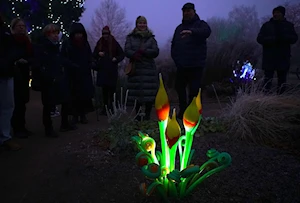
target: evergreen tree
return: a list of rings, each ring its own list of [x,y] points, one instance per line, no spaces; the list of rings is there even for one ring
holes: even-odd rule
[[[78,21],[82,14],[84,10],[84,0],[1,0],[0,10],[3,15],[6,22],[9,26],[11,20],[16,17],[19,17],[25,20],[29,33],[33,39],[39,35],[44,26],[50,23],[54,23],[60,25],[62,33],[68,36],[68,28],[72,22]]]

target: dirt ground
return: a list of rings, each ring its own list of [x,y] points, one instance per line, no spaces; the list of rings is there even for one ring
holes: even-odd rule
[[[115,155],[109,152],[99,140],[98,132],[108,126],[104,116],[97,123],[95,113],[88,114],[90,123],[86,125],[80,125],[78,131],[62,134],[58,139],[51,139],[44,136],[41,118],[41,106],[38,93],[32,91],[32,98],[27,111],[28,129],[34,132],[33,136],[25,140],[18,140],[23,147],[19,152],[0,152],[0,203],[58,203],[135,202],[158,202],[153,198],[146,198],[140,195],[138,188],[139,183],[145,181],[135,164],[135,154]],[[295,203],[300,202],[300,158],[284,151],[252,145],[237,141],[233,141],[221,134],[203,136],[195,139],[194,146],[196,150],[195,164],[200,164],[206,161],[205,152],[212,147],[220,151],[225,151],[232,155],[232,165],[224,171],[211,177],[204,182],[186,202],[199,202],[203,203],[228,202]],[[217,114],[218,104],[203,104],[204,114],[211,116]],[[56,128],[59,128],[59,117],[54,119]]]

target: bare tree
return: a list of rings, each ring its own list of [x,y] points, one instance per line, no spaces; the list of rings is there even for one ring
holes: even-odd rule
[[[250,40],[256,39],[257,32],[259,31],[259,20],[257,11],[255,6],[240,6],[238,7],[234,7],[232,11],[230,11],[228,17],[229,17],[229,21],[238,27],[241,32],[240,38],[246,40],[252,39]]]
[[[92,19],[91,26],[90,30],[88,31],[90,44],[92,48],[94,47],[97,41],[98,41],[102,34],[102,30],[105,25],[109,26],[112,34],[120,44],[122,46],[123,46],[125,41],[126,35],[130,33],[131,28],[130,24],[126,19],[126,12],[125,8],[120,7],[120,5],[114,0],[102,0],[98,8],[96,9]]]

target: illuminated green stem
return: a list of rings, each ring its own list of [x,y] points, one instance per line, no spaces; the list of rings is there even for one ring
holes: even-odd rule
[[[173,146],[170,150],[170,172],[174,170],[175,169],[176,157],[177,148],[177,144]]]
[[[187,164],[189,157],[190,153],[193,140],[193,133],[192,135],[190,130],[188,131],[186,131],[185,148],[184,146],[183,157],[180,165],[180,171],[184,170],[187,166]]]
[[[191,178],[192,177],[187,177],[189,178],[184,178],[180,184],[179,183],[180,198],[183,198],[185,195],[186,187],[188,183]]]
[[[193,138],[196,131],[201,121],[202,117],[200,114],[200,116],[198,122],[194,128],[190,129],[186,129],[185,147],[184,148],[183,157],[181,161],[180,168],[180,170],[182,170],[186,168],[189,161],[190,153],[191,153],[191,149],[193,142]]]
[[[161,167],[166,167],[168,166],[167,163],[168,158],[169,160],[169,155],[168,150],[167,143],[165,135],[166,126],[167,124],[167,120],[163,121],[159,121],[159,128],[161,143],[161,148],[162,152],[161,163],[160,162]]]
[[[151,150],[151,155],[152,159],[155,164],[159,165],[159,162],[157,158],[155,153],[155,149]]]

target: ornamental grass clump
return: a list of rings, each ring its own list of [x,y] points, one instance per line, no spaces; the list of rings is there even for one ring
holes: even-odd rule
[[[222,118],[223,121],[228,128],[228,134],[233,137],[244,140],[261,144],[276,145],[283,142],[290,142],[294,140],[297,135],[299,138],[300,130],[300,91],[296,89],[292,89],[280,95],[274,94],[265,94],[263,91],[253,88],[249,91],[239,91],[236,98],[224,111]]]

